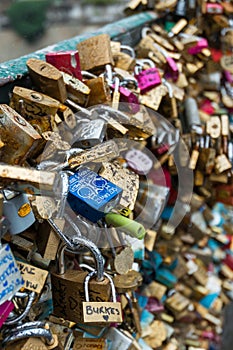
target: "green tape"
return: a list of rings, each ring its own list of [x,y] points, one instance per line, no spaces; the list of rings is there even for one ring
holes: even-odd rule
[[[134,220],[132,220],[119,214],[113,213],[109,213],[105,215],[105,220],[108,225],[112,225],[117,228],[118,227],[119,227],[126,233],[132,237],[134,237],[138,239],[143,239],[146,233],[144,226]]]

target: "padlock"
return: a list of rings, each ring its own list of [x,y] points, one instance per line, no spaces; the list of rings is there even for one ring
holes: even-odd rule
[[[5,197],[3,204],[3,213],[9,222],[9,232],[12,234],[17,234],[24,231],[32,225],[35,221],[35,217],[31,207],[30,203],[26,194],[21,194],[10,191],[5,190],[3,193]]]
[[[16,110],[17,112],[21,114],[21,101],[23,101],[23,117],[27,120],[33,119],[37,116],[42,118],[51,115],[55,115],[60,107],[61,103],[57,100],[56,100],[51,97],[38,92],[33,90],[28,89],[23,87],[15,86],[13,90],[10,102],[10,106]]]
[[[105,34],[101,34],[89,38],[77,44],[77,48],[79,53],[81,69],[85,71],[90,71],[97,72],[102,70],[108,64],[114,65],[114,63],[111,50],[110,39],[109,35]]]
[[[168,88],[163,85],[160,85],[150,90],[139,98],[140,103],[141,103],[145,106],[150,108],[156,111],[158,110],[161,103],[163,97],[167,95],[168,90],[166,89]]]
[[[0,301],[0,305],[1,305],[8,300],[11,300],[12,298],[19,289],[23,286],[24,282],[18,268],[13,254],[9,245],[10,244],[4,244],[6,245],[1,245],[0,250],[1,261],[0,270],[1,276]]]
[[[40,225],[39,223],[38,231],[38,235],[36,236],[36,240],[38,251],[44,259],[53,260],[55,260],[57,255],[58,248],[60,243],[60,239],[54,231],[47,222],[45,219]],[[55,222],[58,227],[63,231],[65,223],[66,222],[62,219],[54,219]]]
[[[221,4],[208,2],[206,4],[206,8],[205,10],[207,14],[213,15],[218,14],[222,14],[223,12],[223,8]]]
[[[140,323],[141,317],[141,310],[139,310],[139,304],[134,291],[130,292],[132,293],[125,293],[121,295],[121,299],[124,298],[127,300],[127,304],[124,308],[124,318],[122,326],[130,332],[135,334],[136,332],[136,337],[139,338],[141,336],[142,332],[141,321]]]
[[[126,151],[125,158],[130,168],[134,170],[137,174],[142,175],[147,175],[152,168],[153,164],[153,162],[152,160],[146,152],[142,152],[141,150],[134,148],[132,148],[132,149],[127,152]]]
[[[173,58],[171,57],[165,49],[158,45],[159,44],[154,43],[154,45],[162,54],[165,58],[166,59],[167,67],[165,71],[165,78],[169,78],[171,77],[173,81],[177,81],[179,74],[178,66],[177,65]]]
[[[197,132],[198,133],[202,133],[201,124],[197,103],[195,99],[191,97],[187,97],[184,102],[185,114],[185,125],[187,129],[188,132],[193,131]]]
[[[143,279],[142,274],[139,272],[135,270],[131,269],[126,274],[122,274],[120,275],[116,274],[113,278],[113,280],[117,293],[121,294],[124,293],[135,291],[142,285]]]
[[[145,106],[141,105],[140,104],[140,108],[138,112],[133,114],[130,114],[130,120],[128,124],[127,122],[123,125],[126,125],[129,130],[128,132],[129,138],[135,139],[135,140],[143,138],[143,139],[147,139],[151,136],[155,135],[156,133],[156,127],[150,115],[149,111]]]
[[[1,328],[3,324],[6,320],[11,312],[14,308],[14,303],[11,301],[8,300],[6,301],[2,304],[0,306],[0,316],[1,314],[0,321],[0,328]]]
[[[114,63],[114,67],[120,68],[125,70],[127,71],[131,71],[134,69],[136,62],[135,58],[135,54],[134,49],[129,46],[125,45],[121,45],[119,42],[119,45],[117,49],[114,49],[115,42],[111,42],[111,46],[113,57]]]
[[[136,67],[135,76],[138,82],[138,87],[139,87],[142,94],[146,93],[149,90],[155,87],[160,84],[161,84],[161,80],[160,75],[157,69],[154,64],[151,60],[140,60],[142,61],[137,61],[137,64],[141,64],[140,65],[139,71],[137,71],[137,65]],[[151,68],[145,69],[143,69],[142,65],[146,63],[149,63],[150,67]]]
[[[83,307],[83,319],[84,323],[113,323],[111,322],[122,323],[122,316],[121,303],[116,301],[116,294],[114,284],[111,277],[104,272],[104,276],[109,279],[111,287],[112,301],[110,302],[95,302],[89,300],[89,293],[88,289],[89,281],[92,278],[96,275],[96,271],[92,271],[85,277],[84,281],[85,301],[82,303]]]
[[[82,303],[85,299],[84,286],[84,280],[87,275],[86,271],[66,270],[65,272],[64,253],[67,245],[62,244],[58,252],[57,269],[51,272],[51,277],[53,300],[53,312],[57,317],[61,317],[67,320],[78,322],[83,322]],[[88,243],[91,248],[92,252],[95,251],[95,257],[98,270],[98,281],[92,280],[90,284],[90,289],[91,299],[94,301],[103,302],[108,300],[110,296],[110,287],[109,280],[103,278],[103,259],[99,250],[92,242],[85,239],[78,238],[76,242],[82,242],[86,247]],[[72,251],[77,253],[77,249]]]
[[[44,194],[50,195],[54,195],[55,192],[59,192],[61,176],[54,172],[37,170],[33,168],[27,168],[23,167],[0,164],[0,182],[1,186],[5,186],[9,190],[17,192],[22,192],[27,194],[31,194],[40,195],[44,190]]]
[[[1,157],[1,161],[10,164],[20,164],[24,163],[27,158],[34,152],[35,152],[40,143],[42,139],[38,132],[22,117],[13,109],[6,105],[2,104],[0,107],[0,137],[4,145],[0,150]]]
[[[63,72],[62,74],[66,87],[68,98],[78,104],[82,106],[86,106],[88,102],[90,92],[90,88],[80,80],[74,77],[73,77],[69,74]]]
[[[230,170],[232,169],[232,165],[231,163],[225,154],[219,154],[215,159],[215,170],[216,174],[220,174],[228,170]]]
[[[108,212],[118,204],[122,193],[122,189],[96,173],[87,168],[81,167],[75,174],[70,177],[69,181],[70,185],[68,197],[68,202],[72,209],[76,212],[87,218],[92,222],[96,222],[102,218]]]
[[[135,203],[139,186],[139,179],[138,175],[128,169],[121,167],[118,162],[110,162],[112,163],[103,162],[102,167],[99,173],[102,177],[121,187],[123,191],[121,197],[119,204],[124,208],[128,207],[131,210],[133,210]]]
[[[72,349],[75,350],[81,349],[86,350],[90,349],[95,350],[107,350],[107,340],[103,338],[90,338],[84,337],[86,338],[78,338],[80,337],[76,338],[75,339]]]
[[[68,163],[71,169],[72,169],[89,162],[99,162],[110,161],[120,155],[120,148],[116,142],[112,140],[108,140],[110,141],[107,141],[92,147],[93,148],[77,153],[79,154],[70,155],[68,159]]]
[[[30,58],[26,63],[30,76],[35,87],[44,93],[59,101],[63,103],[67,100],[67,93],[65,85],[62,74],[59,70],[52,65],[44,61],[34,58]]]
[[[104,76],[101,76],[87,80],[84,81],[85,85],[87,85],[90,90],[90,92],[88,100],[87,107],[92,106],[98,105],[103,103],[106,104],[111,101],[111,96],[109,87],[106,81]]]
[[[122,102],[122,104],[120,104],[120,107],[130,113],[137,113],[140,109],[138,97],[137,98],[136,94],[126,87],[125,88],[125,84],[127,84],[127,79],[126,81],[122,80],[124,81],[120,82],[118,91],[120,94],[120,102]],[[114,89],[115,89],[115,85],[114,83],[110,86]]]
[[[73,133],[73,137],[71,141],[72,148],[75,147],[79,147],[84,149],[88,148],[93,147],[101,143],[104,139],[107,126],[105,121],[104,120],[99,118],[92,120],[85,119],[81,119],[77,121],[77,126]]]
[[[107,249],[110,248],[110,253],[109,255],[106,251],[106,256],[108,259],[111,266],[112,271],[114,271],[118,274],[125,274],[130,270],[131,270],[133,265],[134,259],[134,253],[131,246],[127,244],[123,237],[122,233],[118,231],[113,227],[107,228],[106,222],[102,225],[104,226],[104,231],[106,239],[108,243]]]
[[[51,64],[61,71],[66,73],[82,81],[82,75],[81,71],[79,55],[78,51],[72,50],[68,51],[50,52],[49,52],[45,54],[46,63],[47,62]]]

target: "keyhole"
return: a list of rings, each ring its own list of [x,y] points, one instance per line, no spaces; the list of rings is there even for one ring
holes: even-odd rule
[[[32,93],[31,96],[32,98],[39,101],[40,99],[41,101],[41,96],[38,94]]]

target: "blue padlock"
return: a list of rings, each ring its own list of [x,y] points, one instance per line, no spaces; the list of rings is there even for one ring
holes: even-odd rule
[[[71,208],[78,214],[80,214],[94,223],[103,218],[105,214],[109,212],[119,203],[122,193],[122,189],[114,184],[86,167],[82,167],[73,175],[69,179],[69,192],[67,200]]]

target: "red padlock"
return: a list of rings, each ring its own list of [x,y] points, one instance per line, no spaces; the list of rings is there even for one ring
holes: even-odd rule
[[[59,52],[56,52],[46,53],[45,57],[47,62],[51,64],[61,71],[62,71],[75,77],[79,79],[80,80],[82,80],[82,75],[81,71],[79,55],[78,51],[64,51]]]

